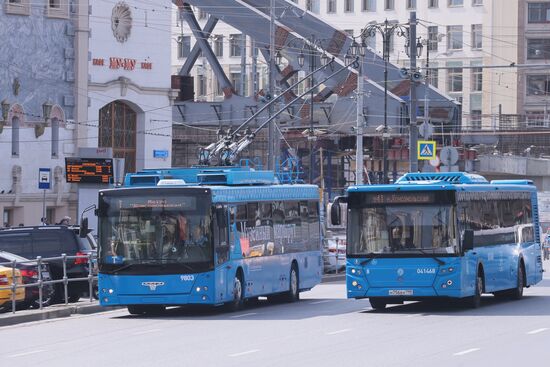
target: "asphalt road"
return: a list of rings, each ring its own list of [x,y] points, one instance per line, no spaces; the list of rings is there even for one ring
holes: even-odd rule
[[[459,305],[418,303],[393,306],[383,312],[372,311],[368,300],[346,300],[344,283],[325,283],[302,295],[302,300],[294,304],[272,304],[261,302],[236,313],[225,313],[217,310],[170,309],[161,317],[131,316],[124,310],[32,323],[0,328],[0,358],[2,366],[163,366],[284,366],[446,366],[516,366],[534,363],[538,366],[550,365],[550,273],[545,273],[546,279],[537,286],[525,290],[525,298],[519,301],[500,301],[487,294],[480,309],[471,310]]]

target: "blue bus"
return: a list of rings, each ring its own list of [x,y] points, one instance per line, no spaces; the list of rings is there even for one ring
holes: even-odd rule
[[[233,310],[239,309],[245,300],[267,296],[292,302],[298,300],[300,292],[311,289],[322,280],[322,259],[319,212],[319,190],[317,186],[304,184],[288,185],[278,184],[272,171],[256,171],[245,167],[199,168],[148,170],[126,175],[124,186],[100,191],[97,211],[99,244],[98,253],[100,303],[105,306],[126,305],[130,314],[161,313],[168,305],[226,305]]]
[[[461,299],[472,307],[479,307],[482,293],[491,293],[498,297],[522,298],[524,288],[542,281],[542,265],[536,187],[529,180],[497,180],[489,182],[482,176],[458,172],[448,173],[407,173],[393,184],[352,186],[348,188],[345,196],[336,199],[330,213],[333,223],[339,223],[341,216],[339,203],[347,201],[347,261],[346,265],[347,297],[356,299],[369,298],[373,309],[383,309],[388,304],[399,304],[409,300],[423,300],[435,297]]]

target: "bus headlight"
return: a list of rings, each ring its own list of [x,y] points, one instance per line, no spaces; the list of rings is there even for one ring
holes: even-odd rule
[[[197,292],[200,292],[201,290],[200,286],[199,288],[198,286],[196,289]]]
[[[352,281],[352,286],[357,287],[358,283],[357,281]]]
[[[450,286],[453,284],[453,281],[449,279],[448,281],[447,279],[447,285]]]
[[[114,292],[114,290],[113,289],[109,289],[108,292],[109,294],[113,294]]]

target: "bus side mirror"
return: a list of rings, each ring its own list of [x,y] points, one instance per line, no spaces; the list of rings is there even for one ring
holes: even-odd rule
[[[227,219],[226,212],[225,208],[221,207],[219,208],[215,208],[215,212],[217,223],[217,224],[219,227],[220,228],[226,228],[227,226]]]
[[[87,219],[86,217],[81,219],[80,227],[79,231],[79,235],[81,238],[85,238],[87,236],[88,232],[88,217]]]
[[[474,246],[474,231],[470,229],[466,229],[464,232],[463,239],[463,251],[466,252],[466,251],[473,250]]]
[[[337,226],[341,225],[342,217],[340,201],[341,201],[341,197],[336,197],[334,201],[330,206],[330,219],[331,225],[336,226]]]

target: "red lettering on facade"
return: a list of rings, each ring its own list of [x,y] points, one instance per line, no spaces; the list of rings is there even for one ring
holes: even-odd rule
[[[104,66],[104,59],[95,58],[92,60],[92,64],[96,66]]]
[[[152,63],[150,62],[141,62],[141,69],[150,70],[152,69]]]

